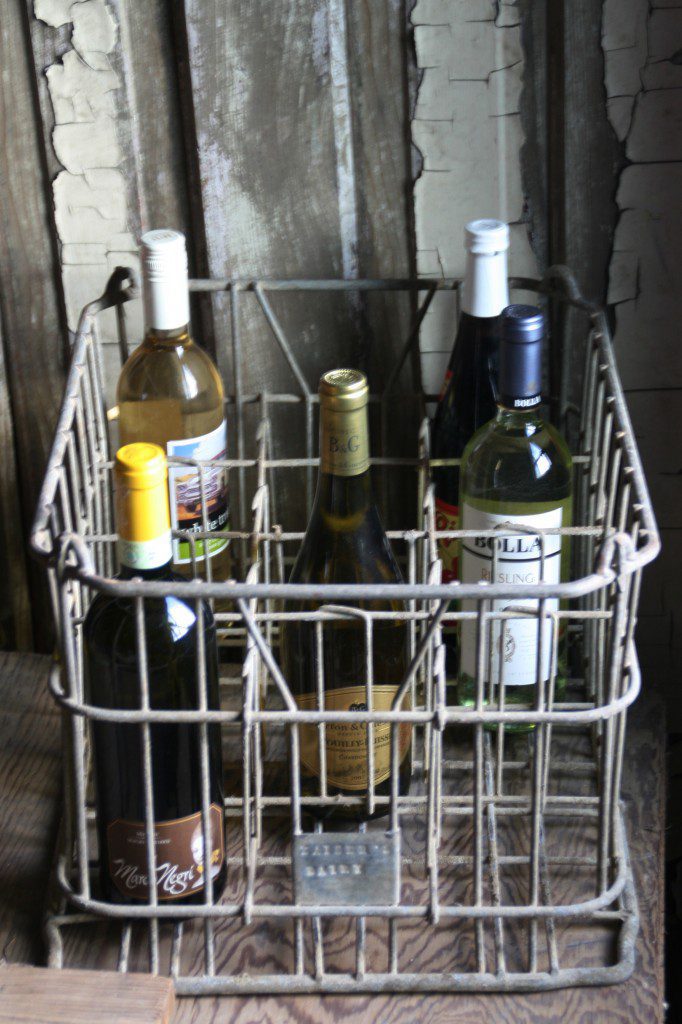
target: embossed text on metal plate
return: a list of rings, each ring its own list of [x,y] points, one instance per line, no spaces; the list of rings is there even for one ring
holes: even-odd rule
[[[400,838],[398,833],[369,832],[361,834],[341,832],[328,832],[293,836],[293,858],[296,901],[303,906],[332,906],[336,905],[359,906],[388,906],[396,904],[399,899]]]

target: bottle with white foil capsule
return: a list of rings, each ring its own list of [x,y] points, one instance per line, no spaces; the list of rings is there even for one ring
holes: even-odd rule
[[[227,442],[223,385],[217,369],[210,357],[193,339],[190,330],[187,256],[184,235],[174,230],[163,229],[146,232],[141,238],[141,258],[146,335],[122,368],[117,393],[121,445],[142,441],[158,444],[170,456],[210,461],[227,458]],[[221,581],[230,576],[230,551],[228,539],[218,533],[229,529],[228,475],[224,466],[204,469],[203,494],[199,473],[192,467],[172,466],[168,474],[172,528],[187,531],[187,539],[174,539],[173,562],[175,570],[187,576],[207,576],[206,557],[210,559],[212,580]],[[217,534],[210,538],[188,539],[203,531]]]
[[[456,339],[450,359],[432,429],[432,454],[435,459],[460,459],[466,445],[476,430],[494,416],[495,411],[500,312],[509,304],[507,276],[508,225],[498,220],[478,219],[465,226],[466,270],[461,302],[461,312]],[[459,467],[434,467],[433,478],[435,484],[437,529],[450,530],[459,528]],[[439,543],[439,554],[443,563],[443,582],[449,582],[458,579],[457,559],[459,545],[457,539],[442,539]]]
[[[153,890],[159,902],[204,902],[208,869],[214,898],[220,894],[226,879],[221,741],[219,724],[205,726],[209,792],[208,823],[202,821],[201,724],[152,723],[149,728],[151,785],[153,797],[153,841],[156,855],[155,884],[150,886],[147,841],[143,738],[140,724],[94,720],[92,732],[101,887],[105,899],[119,903],[148,903]],[[199,619],[196,603],[173,596],[144,598],[140,623],[135,599],[98,593],[91,604],[83,628],[87,701],[96,707],[123,710],[143,707],[142,655],[146,663],[147,697],[151,710],[219,710],[218,659],[214,618],[206,601]],[[137,578],[156,582],[185,580],[172,571],[172,552],[165,453],[157,445],[134,443],[118,450],[115,466],[115,502],[121,580]],[[205,668],[205,693],[199,671],[200,647]],[[138,628],[143,624],[144,644],[138,644]],[[205,857],[204,835],[209,837],[210,849]]]
[[[500,532],[498,536],[467,537],[461,541],[460,576],[462,583],[488,582],[510,585],[560,582],[568,573],[569,540],[555,531],[571,525],[572,491],[572,460],[566,444],[559,432],[539,416],[544,318],[538,307],[511,305],[504,311],[501,321],[498,410],[495,418],[476,433],[465,449],[461,466],[460,512],[462,529]],[[484,638],[483,678],[477,678],[477,621],[462,622],[459,679],[459,702],[464,705],[475,704],[480,686],[486,701],[492,691],[496,702],[503,683],[505,704],[535,705],[538,681],[547,683],[552,675],[563,686],[562,630],[552,614],[560,610],[557,599],[546,600],[541,653],[538,617],[527,614],[539,610],[538,599],[512,599],[492,601],[492,611],[508,613],[492,621]],[[463,610],[477,610],[481,605],[463,600]]]

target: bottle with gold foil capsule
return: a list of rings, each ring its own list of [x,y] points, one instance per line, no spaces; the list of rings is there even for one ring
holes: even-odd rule
[[[135,599],[100,593],[93,599],[84,624],[84,637],[87,701],[96,707],[123,710],[143,707],[143,681],[140,670],[140,650],[146,655],[148,702],[151,710],[219,709],[218,660],[214,620],[209,605],[203,601],[201,622],[195,602],[172,596],[143,598],[144,640],[138,645]],[[202,724],[151,723],[150,727],[154,846],[156,854],[156,895],[159,902],[204,902],[207,863],[210,867],[214,899],[219,896],[226,878],[220,725],[209,724],[205,731],[208,748],[210,856],[204,857],[204,825],[202,819],[201,744]],[[101,886],[105,900],[121,903],[149,902],[151,893],[146,836],[146,815],[142,725],[92,720],[92,728]],[[156,445],[136,442],[118,450],[115,465],[115,503],[121,580],[184,581],[173,570],[165,452]],[[202,689],[199,665],[201,647],[205,669],[205,693]]]
[[[172,229],[151,230],[142,236],[140,252],[146,329],[145,337],[123,367],[117,387],[120,445],[141,441],[159,444],[169,456],[209,461],[226,458],[227,444],[223,386],[217,369],[207,353],[193,340],[190,329],[187,256],[184,235]],[[224,531],[229,529],[228,475],[224,467],[204,469],[203,494],[199,475],[193,467],[171,466],[169,476],[171,520],[173,529],[187,531],[188,538],[201,531]],[[230,577],[231,565],[229,542],[224,536],[204,540],[174,539],[173,563],[175,570],[186,576],[207,576],[206,555],[210,558],[212,580],[221,581]]]
[[[368,389],[366,377],[355,369],[339,369],[325,373],[320,380],[320,471],[310,520],[289,583],[320,583],[395,584],[403,580],[381,522],[372,493],[369,462]],[[300,709],[360,711],[369,710],[364,622],[352,617],[323,623],[321,653],[313,621],[284,620],[281,632],[281,657],[284,674]],[[325,725],[326,785],[328,796],[366,796],[368,788],[368,725],[339,723]],[[371,710],[389,710],[408,666],[408,633],[405,619],[373,619]],[[299,728],[302,794],[322,796],[319,725],[304,725]],[[373,724],[374,793],[382,798],[390,793],[391,726],[387,723]],[[400,793],[409,787],[411,726],[402,723],[399,730]],[[366,805],[341,805],[313,810],[318,817],[362,820],[368,817]],[[361,601],[357,607],[377,612],[405,610],[401,602]],[[286,602],[287,612],[313,610],[319,604]],[[322,707],[317,693],[321,667],[324,686]],[[387,803],[378,803],[374,816],[388,812]]]

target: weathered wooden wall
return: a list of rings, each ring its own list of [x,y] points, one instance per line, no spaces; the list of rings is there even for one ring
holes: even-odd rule
[[[682,15],[673,0],[297,0],[292,4],[147,0],[143,5],[117,0],[29,0],[8,5],[0,22],[0,169],[0,433],[5,453],[1,470],[0,596],[4,645],[45,644],[40,579],[26,557],[24,544],[59,403],[70,331],[83,304],[99,292],[115,264],[135,264],[136,238],[142,229],[170,223],[189,233],[192,271],[217,276],[390,276],[462,273],[462,225],[472,215],[498,215],[512,222],[511,271],[533,274],[551,262],[568,261],[589,297],[610,302],[624,379],[664,536],[665,554],[645,576],[641,638],[667,658],[669,682],[680,659],[680,468],[675,464],[682,410],[682,363],[678,350],[679,161],[682,157]],[[342,358],[364,363],[379,388],[409,320],[409,302],[304,301],[299,297],[277,307],[311,384],[321,369]],[[283,359],[275,355],[255,302],[245,304],[243,373],[245,387],[292,390],[295,384]],[[437,391],[453,335],[452,304],[443,296],[433,306],[422,331],[421,377],[426,391]],[[194,308],[195,323],[231,386],[234,370],[226,305],[220,300]],[[105,329],[110,380],[115,380],[118,357],[111,322]],[[133,336],[142,329],[139,307],[128,315]],[[419,381],[419,366],[406,369],[405,388]],[[294,412],[286,442],[301,435]]]

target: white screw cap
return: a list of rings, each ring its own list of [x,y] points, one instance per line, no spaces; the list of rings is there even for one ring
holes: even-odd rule
[[[465,224],[465,246],[469,252],[482,255],[491,255],[509,250],[509,228],[506,223],[495,219],[477,219]]]
[[[143,281],[145,316],[147,328],[159,330],[175,330],[184,326],[189,322],[188,266],[185,238],[182,233],[171,229],[155,229],[142,234],[140,252]]]

